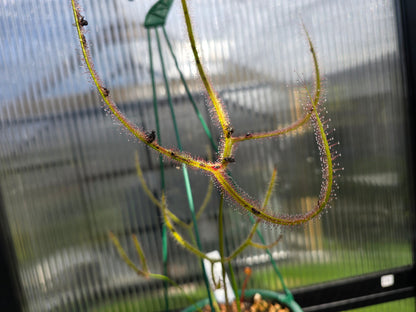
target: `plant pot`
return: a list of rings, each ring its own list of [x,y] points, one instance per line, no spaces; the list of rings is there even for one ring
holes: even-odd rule
[[[285,294],[275,292],[268,290],[255,289],[245,290],[244,297],[247,298],[253,298],[255,294],[259,293],[266,301],[276,302],[284,306],[288,307],[291,312],[302,312],[301,307],[294,301],[293,297]],[[191,306],[181,311],[184,312],[194,312],[200,309],[209,304],[209,299],[204,299],[197,302]]]

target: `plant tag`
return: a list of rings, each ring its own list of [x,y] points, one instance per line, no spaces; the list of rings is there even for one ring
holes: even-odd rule
[[[224,282],[223,283],[222,268],[221,263],[218,262],[213,264],[205,259],[203,261],[205,269],[210,286],[214,293],[214,295],[218,303],[226,303],[225,297]],[[228,276],[226,274],[225,279],[225,286],[227,291],[228,301],[233,302],[236,298]],[[209,258],[216,259],[220,259],[220,253],[216,250],[206,254]]]

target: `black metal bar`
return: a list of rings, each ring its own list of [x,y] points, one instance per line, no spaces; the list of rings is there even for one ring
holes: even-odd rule
[[[17,260],[12,240],[11,232],[9,226],[4,203],[2,190],[0,187],[0,269],[0,306],[2,311],[23,311],[24,301],[22,297],[22,289],[18,273]]]
[[[342,311],[406,298],[415,296],[416,286],[416,271],[414,266],[407,266],[358,276],[311,286],[293,290],[293,294],[296,300],[305,312],[313,312],[317,311],[324,312],[331,312]]]
[[[412,0],[398,0],[396,3],[396,13],[398,21],[398,33],[402,51],[404,80],[406,81],[406,92],[408,99],[408,107],[407,111],[408,115],[408,120],[406,126],[408,137],[408,161],[409,171],[412,175],[413,180],[410,186],[411,197],[411,201],[413,204],[413,264],[416,265],[416,208],[415,204],[416,184],[414,180],[416,176],[416,146],[414,140],[416,133],[416,126],[415,122],[416,118],[416,17],[416,1]]]

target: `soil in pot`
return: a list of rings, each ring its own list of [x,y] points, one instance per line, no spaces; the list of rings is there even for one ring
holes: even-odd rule
[[[241,302],[241,312],[290,312],[291,310],[287,307],[286,307],[279,303],[274,302],[270,302],[263,299],[261,295],[256,293],[250,302]],[[208,304],[201,310],[204,312],[212,312],[211,308]],[[238,312],[236,302],[233,302],[231,309],[232,312]],[[219,305],[221,312],[228,312],[224,303]]]

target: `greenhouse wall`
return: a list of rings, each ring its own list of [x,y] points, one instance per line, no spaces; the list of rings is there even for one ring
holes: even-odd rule
[[[316,82],[308,38],[313,42],[322,79],[322,110],[326,121],[328,137],[338,153],[333,157],[335,182],[330,204],[314,221],[293,227],[260,224],[259,229],[266,242],[280,241],[268,250],[248,248],[235,258],[232,265],[238,285],[244,284],[246,266],[253,270],[248,286],[282,292],[288,287],[304,311],[415,311],[415,160],[416,21],[416,5],[409,0],[313,0],[283,1],[188,0],[198,50],[210,81],[228,113],[236,136],[283,128],[300,118]],[[165,159],[161,162],[158,154],[127,131],[105,105],[85,65],[70,0],[4,0],[0,8],[0,69],[0,225],[1,305],[8,311],[178,311],[206,296],[200,260],[163,234],[166,229],[161,211],[143,187],[137,172],[137,158],[150,192],[159,200],[166,195],[168,207],[184,222],[192,224],[182,165]],[[209,162],[218,156],[192,105],[207,123],[215,145],[222,140],[218,122],[209,123],[214,111],[194,60],[180,1],[174,1],[163,29],[146,30],[143,24],[147,13],[156,0],[78,0],[88,23],[85,34],[95,69],[121,111],[141,129],[157,129],[164,146],[178,150],[178,133],[183,151]],[[249,198],[264,199],[273,169],[277,167],[277,182],[269,204],[278,214],[301,214],[312,209],[320,194],[322,171],[313,127],[307,126],[279,138],[242,142],[235,151],[235,157],[228,167],[232,177]],[[202,252],[218,249],[219,205],[222,200],[221,186],[212,182],[209,175],[189,169],[189,179],[196,211],[210,199],[197,221]],[[253,220],[231,199],[224,200],[225,252],[230,254],[248,236]],[[151,273],[167,274],[180,288],[135,274],[118,253],[108,234],[113,233],[130,258],[139,264],[132,235],[139,239]],[[282,285],[273,267],[276,263],[286,285]],[[172,122],[172,108],[177,122]],[[184,237],[191,242],[193,234]]]

